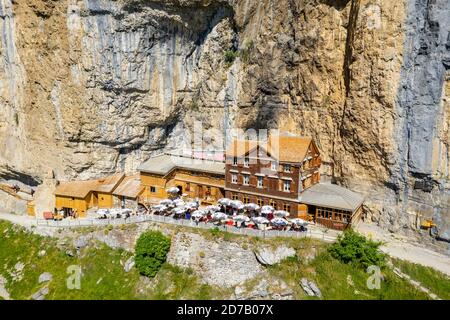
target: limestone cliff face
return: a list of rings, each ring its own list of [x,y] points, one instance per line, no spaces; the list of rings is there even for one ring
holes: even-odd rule
[[[326,161],[322,173],[368,196],[367,211],[370,217],[395,230],[414,228],[417,213],[439,220],[442,234],[450,235],[450,133],[449,70],[450,60],[450,2],[446,0],[376,0],[152,0],[66,0],[62,1],[40,0],[0,0],[0,104],[0,174],[6,178],[16,178],[36,184],[49,169],[54,169],[58,178],[85,178],[121,170],[131,171],[152,154],[162,148],[169,149],[177,145],[185,132],[192,130],[195,121],[202,121],[205,128],[224,130],[228,128],[275,128],[315,137]]]

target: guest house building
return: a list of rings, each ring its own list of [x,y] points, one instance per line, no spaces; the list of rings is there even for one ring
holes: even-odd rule
[[[336,185],[320,183],[320,170],[321,162],[320,151],[312,138],[285,135],[287,136],[272,136],[266,142],[246,140],[234,140],[226,152],[225,193],[226,197],[248,203],[255,203],[261,206],[270,205],[276,209],[289,212],[291,217],[299,217],[304,219],[313,220],[334,229],[344,229],[360,216],[362,209],[363,197],[351,191]]]

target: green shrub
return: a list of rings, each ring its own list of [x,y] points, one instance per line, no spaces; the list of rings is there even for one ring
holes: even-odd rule
[[[341,235],[339,236],[338,241],[329,247],[329,251],[333,257],[345,263],[354,265],[360,267],[367,268],[368,266],[375,265],[382,267],[385,265],[386,255],[379,250],[381,243],[372,241],[350,229],[346,231]]]
[[[210,229],[210,233],[214,236],[219,236],[221,233],[220,229],[217,227],[213,227],[215,228]]]
[[[157,273],[160,268],[165,261],[170,248],[171,243],[170,239],[164,236],[161,232],[149,231],[141,235],[137,241],[135,249],[135,263],[137,268],[141,274],[150,277],[154,277]]]
[[[233,63],[237,57],[238,55],[238,51],[230,50],[226,50],[224,56],[225,65],[228,67],[230,67]]]

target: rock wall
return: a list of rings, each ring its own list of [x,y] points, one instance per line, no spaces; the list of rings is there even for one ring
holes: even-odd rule
[[[449,79],[449,20],[450,4],[448,0],[308,0],[152,0],[60,0],[0,0],[1,47],[0,52],[0,176],[38,184],[51,168],[58,178],[87,178],[121,170],[132,171],[152,154],[177,146],[187,132],[191,132],[195,121],[202,121],[204,129],[253,128],[275,128],[315,137],[324,157],[323,175],[367,195],[367,216],[398,232],[416,228],[418,215],[438,221],[441,234],[449,236],[450,218]]]

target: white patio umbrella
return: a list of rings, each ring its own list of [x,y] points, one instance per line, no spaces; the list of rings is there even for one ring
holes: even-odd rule
[[[178,207],[186,206],[185,205],[185,201],[181,199],[175,199],[174,201],[173,199],[173,204]]]
[[[160,205],[171,206],[173,205],[173,201],[169,199],[163,199],[165,200],[161,200],[159,203]]]
[[[98,209],[96,213],[97,214],[97,218],[106,218],[108,216],[109,212],[109,210],[107,209]]]
[[[244,209],[244,203],[243,205],[242,201],[236,200],[234,200],[230,202],[230,206],[236,209],[240,210]]]
[[[266,205],[262,207],[261,210],[261,214],[262,214],[266,215],[274,212],[274,208],[272,206]]]
[[[163,205],[159,204],[161,205],[156,205],[152,207],[152,209],[157,211],[160,212],[166,211],[168,208],[167,206]]]
[[[206,214],[206,212],[202,210],[196,210],[196,211],[192,213],[191,217],[199,219],[200,218],[204,217]]]
[[[222,212],[216,212],[211,215],[212,219],[212,220],[216,221],[220,220],[224,220],[228,218],[228,215]]]
[[[282,218],[278,217],[275,218],[270,221],[271,224],[280,226],[284,226],[288,225],[288,221]]]
[[[178,187],[171,187],[167,189],[166,192],[173,194],[178,194],[180,190],[179,189]]]
[[[260,209],[260,206],[254,203],[249,203],[244,205],[244,209],[251,211],[256,211]]]
[[[255,217],[252,219],[255,223],[260,224],[267,224],[271,222],[267,219],[263,217]]]
[[[186,207],[191,209],[196,208],[200,207],[199,206],[199,204],[197,202],[193,201],[192,201],[188,203],[187,202]]]
[[[176,207],[171,211],[175,214],[178,215],[182,214],[186,212],[186,208],[184,207]]]
[[[291,214],[289,212],[282,210],[278,210],[274,212],[274,215],[278,217],[287,217]]]
[[[230,199],[226,198],[222,198],[218,200],[218,203],[225,206],[229,206],[231,201]]]
[[[293,224],[294,224],[298,226],[304,226],[308,224],[308,222],[302,219],[298,218],[296,218],[288,220]]]
[[[244,215],[236,215],[238,216],[234,216],[233,219],[233,220],[238,221],[246,222],[250,221],[250,218]]]
[[[210,205],[206,207],[206,211],[210,212],[208,213],[213,213],[219,211],[220,211],[220,207],[216,205]]]
[[[202,217],[203,219],[203,214],[200,213],[202,212],[197,212],[197,211],[195,212],[191,215],[192,219],[197,220],[201,219]]]

